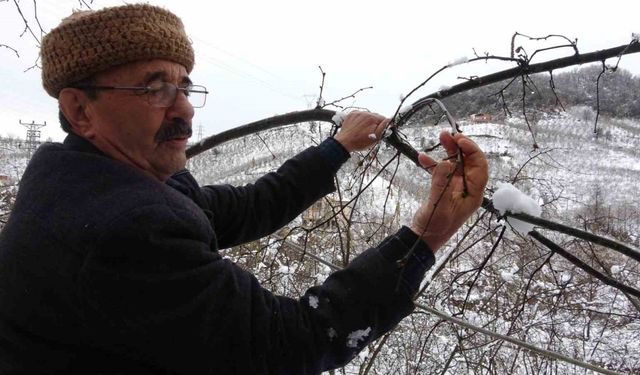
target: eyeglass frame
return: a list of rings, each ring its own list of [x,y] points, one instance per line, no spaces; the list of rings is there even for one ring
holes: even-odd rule
[[[175,94],[171,104],[164,106],[152,103],[151,103],[149,95],[146,100],[153,106],[160,108],[168,108],[175,104],[176,98],[177,100],[178,91],[182,91],[188,99],[190,93],[200,93],[204,94],[204,100],[202,106],[195,106],[190,102],[194,108],[201,108],[205,106],[206,102],[206,98],[209,93],[205,86],[199,85],[194,85],[190,84],[186,87],[180,87],[177,85],[169,82],[161,81],[160,83],[164,86],[171,86],[175,88]],[[119,86],[97,85],[79,85],[70,87],[82,90],[96,90],[100,91],[105,90],[121,90],[144,91],[144,94],[149,94],[153,88],[150,86]]]

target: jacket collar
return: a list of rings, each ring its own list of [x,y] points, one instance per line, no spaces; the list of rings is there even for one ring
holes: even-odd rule
[[[99,149],[86,139],[74,133],[68,133],[63,142],[64,148],[74,151],[96,154],[110,158],[110,157]],[[167,183],[180,191],[181,189],[168,182],[178,176],[179,176],[178,181],[180,181],[180,185],[184,184],[190,187],[194,186],[198,186],[188,170],[184,169],[175,174],[167,180]],[[187,196],[192,194],[187,194],[183,191]]]
[[[66,137],[63,142],[64,147],[70,150],[83,152],[96,154],[109,157],[105,153],[100,150],[90,142],[74,133],[69,133]]]

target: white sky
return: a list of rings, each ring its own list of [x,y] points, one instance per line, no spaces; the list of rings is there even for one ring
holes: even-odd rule
[[[196,64],[191,77],[195,83],[205,85],[211,92],[205,108],[197,109],[194,121],[194,138],[201,123],[205,136],[269,116],[308,108],[318,95],[321,76],[318,65],[327,73],[324,98],[329,102],[352,93],[361,87],[374,86],[346,104],[360,106],[390,116],[399,103],[399,95],[405,94],[436,70],[450,61],[474,52],[508,55],[511,37],[515,31],[532,36],[562,34],[572,39],[577,38],[580,52],[588,52],[629,43],[632,32],[640,33],[637,17],[640,12],[640,1],[540,0],[533,2],[487,0],[463,1],[449,0],[437,2],[399,0],[337,1],[272,0],[194,1],[154,0],[149,3],[164,6],[182,18],[196,50]],[[18,121],[48,124],[42,131],[42,139],[63,140],[64,134],[58,126],[56,101],[46,95],[41,86],[39,69],[25,70],[34,63],[37,52],[36,42],[29,34],[19,38],[24,26],[13,1],[1,1],[0,6],[0,43],[15,47],[21,55],[19,59],[10,49],[0,48],[0,108],[1,134],[24,136],[26,130]],[[494,63],[478,63],[457,67],[434,81],[418,94],[428,94],[443,85],[451,86],[459,82],[458,76],[483,75],[507,67]],[[44,29],[48,31],[80,4],[77,0],[37,0],[39,19]],[[640,76],[640,55],[624,56],[620,66]],[[20,3],[29,22],[35,27],[32,2],[24,0]],[[122,0],[93,0],[92,8],[124,4]]]

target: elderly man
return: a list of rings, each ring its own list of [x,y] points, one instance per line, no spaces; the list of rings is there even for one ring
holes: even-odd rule
[[[61,125],[69,133],[63,143],[44,144],[33,157],[23,177],[14,210],[0,237],[0,373],[165,374],[312,374],[346,364],[363,346],[385,333],[413,310],[412,299],[427,268],[434,263],[433,252],[445,243],[480,204],[487,179],[487,162],[478,147],[464,136],[443,134],[440,141],[451,155],[460,150],[464,155],[468,194],[462,194],[462,170],[449,161],[437,163],[422,154],[419,160],[434,175],[430,197],[416,214],[411,228],[404,227],[377,246],[363,252],[345,269],[330,275],[324,284],[310,288],[300,299],[281,298],[260,287],[254,276],[219,256],[218,249],[251,241],[277,230],[322,196],[333,191],[333,176],[352,151],[370,147],[369,133],[380,133],[388,121],[381,116],[363,113],[349,114],[337,135],[285,162],[279,169],[244,187],[218,186],[199,187],[185,167],[185,145],[190,134],[194,106],[202,105],[205,88],[193,85],[189,77],[194,63],[193,51],[180,19],[166,10],[148,5],[129,5],[71,15],[43,39],[41,54],[44,89],[59,102]]]

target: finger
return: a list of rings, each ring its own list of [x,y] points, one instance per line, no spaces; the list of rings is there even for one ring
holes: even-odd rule
[[[470,139],[461,135],[456,135],[455,139],[457,143],[464,155],[465,167],[465,173],[467,177],[467,186],[469,190],[468,193],[473,196],[483,194],[484,190],[488,181],[488,164],[484,154],[477,144]]]
[[[436,161],[425,153],[419,151],[418,156],[418,161],[424,170],[425,169],[431,175],[437,163]]]
[[[457,134],[454,138],[456,143],[463,154],[465,159],[465,166],[472,167],[479,167],[486,168],[487,163],[486,158],[484,154],[478,145],[470,139],[464,136]]]
[[[482,153],[480,147],[473,141],[467,137],[459,133],[451,137],[456,144],[462,151],[466,157],[471,157],[477,153]]]
[[[374,130],[374,133],[378,139],[381,139],[391,120],[392,119],[382,117],[380,121],[377,124]]]
[[[440,142],[446,151],[448,156],[451,157],[456,155],[458,151],[458,146],[454,138],[449,132],[445,131],[444,131],[440,133]]]

